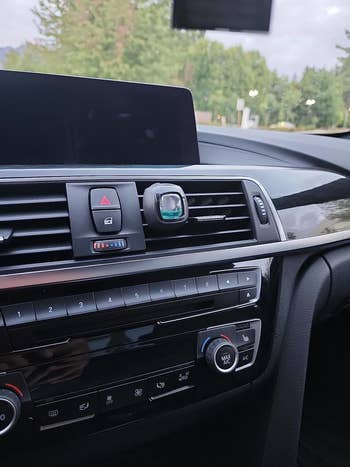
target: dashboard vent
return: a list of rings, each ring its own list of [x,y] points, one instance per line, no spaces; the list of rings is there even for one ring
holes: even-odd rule
[[[147,249],[149,251],[200,246],[208,246],[222,244],[224,245],[250,241],[254,239],[250,216],[245,194],[240,181],[168,181],[182,187],[186,195],[189,209],[189,218],[187,223],[178,230],[167,233],[152,231],[146,222],[143,213],[143,194],[145,189],[153,183],[150,182],[137,182],[137,186]]]
[[[0,184],[0,191],[0,250],[0,267],[7,266],[18,266],[72,259],[72,249],[66,191],[64,184]],[[10,236],[6,242],[6,235]]]

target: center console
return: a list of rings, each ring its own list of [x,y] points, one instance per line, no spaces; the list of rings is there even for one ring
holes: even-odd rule
[[[89,283],[65,286],[65,295],[56,287],[49,291],[51,298],[34,300],[35,291],[31,290],[27,297],[22,291],[22,302],[2,307],[2,331],[6,333],[13,347],[12,353],[0,355],[0,411],[0,434],[19,432],[32,433],[61,431],[62,435],[84,425],[88,431],[121,424],[170,407],[183,406],[248,383],[259,375],[267,361],[272,320],[266,293],[270,270],[270,260],[262,260],[252,262],[238,263],[222,269],[204,268],[184,268],[180,271],[149,275],[148,280],[133,278],[134,285],[130,285],[130,279],[110,279],[108,284]]]

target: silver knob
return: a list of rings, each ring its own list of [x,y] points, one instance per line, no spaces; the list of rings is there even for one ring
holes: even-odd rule
[[[221,338],[216,338],[211,341],[207,347],[205,352],[205,356],[208,366],[218,373],[229,373],[233,371],[237,365],[238,361],[238,353],[237,349],[234,344],[228,340]]]
[[[21,402],[18,396],[13,392],[9,390],[5,389],[0,389],[0,436],[4,435],[12,429],[16,424],[20,416],[21,410]]]

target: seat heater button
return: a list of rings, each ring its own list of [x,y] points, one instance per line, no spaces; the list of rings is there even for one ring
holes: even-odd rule
[[[238,347],[242,345],[250,345],[254,344],[255,340],[255,330],[253,329],[248,329],[246,330],[236,331],[234,341],[235,339],[235,343]]]

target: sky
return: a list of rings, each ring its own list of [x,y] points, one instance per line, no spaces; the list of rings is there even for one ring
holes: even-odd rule
[[[291,77],[295,75],[300,76],[306,66],[333,68],[337,63],[337,58],[343,53],[335,48],[336,44],[344,45],[347,43],[344,31],[350,28],[350,0],[274,0],[270,32],[266,34],[219,32],[208,32],[207,36],[212,39],[217,40],[228,46],[241,44],[245,50],[258,49],[265,58],[270,68],[275,69],[280,73]],[[38,0],[0,0],[0,47],[9,46],[17,47],[27,41],[33,41],[38,35],[31,8],[37,4]]]

